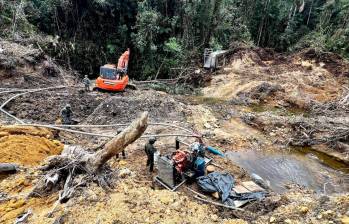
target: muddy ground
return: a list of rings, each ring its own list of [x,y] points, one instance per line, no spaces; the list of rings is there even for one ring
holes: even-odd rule
[[[39,92],[19,97],[3,108],[27,122],[49,124],[60,123],[59,112],[65,104],[70,103],[74,112],[74,118],[81,124],[114,124],[131,122],[142,111],[149,110],[151,123],[165,122],[187,128],[204,135],[206,144],[216,146],[225,152],[246,150],[275,151],[290,150],[289,146],[309,147],[335,158],[343,163],[348,162],[346,122],[348,103],[345,98],[348,93],[347,62],[335,55],[320,55],[311,51],[306,51],[291,55],[281,55],[267,49],[237,49],[231,57],[227,66],[211,75],[213,80],[200,90],[202,94],[190,96],[171,95],[153,90],[131,90],[121,93],[84,92],[71,73],[66,71],[33,47],[1,41],[1,46],[7,46],[4,54],[0,54],[0,72],[1,88],[35,88],[63,84],[71,87],[59,90]],[[319,192],[296,185],[288,185],[285,192],[281,194],[270,192],[270,196],[261,201],[254,202],[246,206],[244,212],[233,211],[198,202],[184,187],[175,192],[170,192],[153,183],[154,174],[150,174],[145,168],[145,156],[143,150],[146,139],[140,139],[126,149],[127,159],[114,159],[108,163],[113,169],[121,171],[127,169],[132,173],[120,176],[111,192],[106,191],[92,183],[80,190],[76,196],[64,204],[57,206],[58,192],[45,197],[31,198],[26,197],[42,174],[38,169],[38,161],[27,159],[32,156],[25,152],[38,150],[37,157],[42,160],[48,156],[59,153],[61,149],[54,151],[50,147],[60,148],[61,144],[80,145],[94,151],[109,138],[85,136],[55,130],[47,136],[33,149],[29,147],[25,148],[18,142],[22,139],[29,142],[38,137],[36,132],[21,129],[14,132],[0,131],[0,142],[12,150],[17,149],[23,156],[7,161],[19,163],[23,168],[18,174],[2,177],[0,188],[0,222],[12,223],[17,216],[31,208],[33,214],[29,217],[29,223],[246,223],[348,223],[349,209],[349,196],[347,191],[333,193]],[[249,173],[229,160],[211,155],[217,163],[234,176],[238,182],[249,179]],[[156,144],[161,153],[174,151],[174,137],[160,138]],[[184,133],[179,129],[159,126],[151,126],[147,129],[146,134]],[[114,134],[117,128],[89,128],[84,130],[97,133]],[[10,119],[2,114],[0,118],[2,124],[15,123]],[[348,185],[347,177],[344,171],[338,184]],[[0,94],[1,103],[15,94]],[[1,147],[0,153],[10,152],[5,147]],[[183,141],[191,142],[195,139],[182,137]],[[316,129],[316,124],[321,124],[321,130]],[[330,116],[333,120],[323,119]],[[44,143],[47,147],[41,148]]]

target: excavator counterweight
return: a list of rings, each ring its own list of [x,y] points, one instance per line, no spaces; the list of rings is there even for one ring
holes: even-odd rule
[[[100,76],[97,78],[96,83],[96,88],[104,90],[113,91],[123,91],[126,87],[129,81],[129,78],[127,73],[129,58],[129,53],[130,53],[129,49],[123,53],[120,57],[117,65],[113,64],[107,64],[103,66],[100,67]]]

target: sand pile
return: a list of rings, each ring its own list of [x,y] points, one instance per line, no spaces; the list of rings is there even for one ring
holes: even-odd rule
[[[12,126],[5,127],[0,127],[0,162],[7,163],[14,163],[26,166],[35,166],[39,164],[47,157],[53,155],[59,154],[63,149],[63,144],[58,141],[53,140],[53,136],[51,132],[45,129],[34,128],[30,127],[21,128]]]

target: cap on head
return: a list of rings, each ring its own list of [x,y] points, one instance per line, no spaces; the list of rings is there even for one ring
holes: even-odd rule
[[[67,108],[71,108],[71,105],[70,104],[66,104],[65,108],[66,107]]]
[[[152,136],[152,137],[149,138],[149,143],[153,144],[154,143],[155,143],[157,139],[156,138]]]
[[[89,76],[85,75],[85,79],[86,78]]]

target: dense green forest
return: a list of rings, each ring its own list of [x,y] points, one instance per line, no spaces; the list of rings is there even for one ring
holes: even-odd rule
[[[131,48],[130,74],[133,78],[144,79],[154,78],[157,74],[161,77],[174,76],[180,68],[199,62],[202,57],[203,49],[209,47],[217,49],[233,47],[238,43],[250,46],[270,47],[278,51],[293,51],[309,47],[324,51],[332,51],[349,58],[349,0],[165,0],[145,0],[141,1],[131,0],[18,0],[14,1],[0,0],[0,35],[4,38],[19,40],[35,41],[43,49],[56,59],[77,70],[92,77],[98,73],[99,66],[108,62],[115,62],[119,56],[127,47]]]

